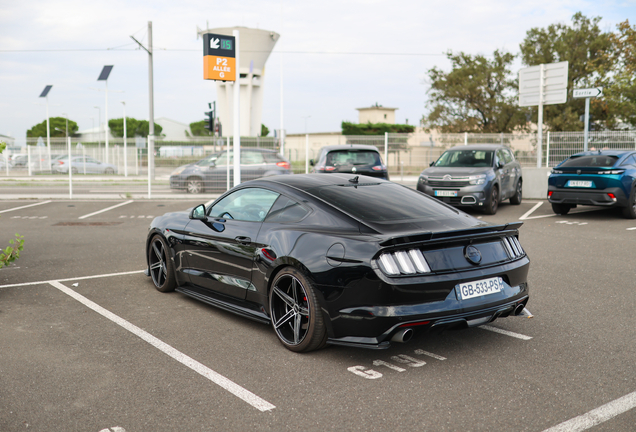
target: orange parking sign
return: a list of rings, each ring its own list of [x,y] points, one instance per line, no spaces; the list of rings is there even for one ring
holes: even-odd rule
[[[204,56],[204,79],[213,80],[236,81],[236,77],[235,58],[224,57],[208,55],[209,56]]]

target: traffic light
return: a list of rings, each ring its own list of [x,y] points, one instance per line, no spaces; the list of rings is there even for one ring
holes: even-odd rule
[[[215,129],[215,115],[214,111],[209,111],[204,113],[206,115],[205,122],[205,128],[211,132],[213,133]]]
[[[220,119],[216,119],[214,133],[215,131],[215,136],[220,137],[222,137],[222,126],[219,120]]]

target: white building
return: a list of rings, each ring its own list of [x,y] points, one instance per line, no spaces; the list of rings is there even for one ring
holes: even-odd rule
[[[374,123],[380,123],[395,124],[395,112],[398,108],[390,108],[381,106],[376,103],[376,105],[366,108],[356,108],[359,112],[359,124]]]
[[[185,141],[189,140],[192,135],[190,128],[188,124],[183,123],[163,117],[155,119],[155,123],[161,126],[162,130],[159,139],[163,141]]]
[[[239,30],[239,60],[238,71],[240,75],[240,136],[260,136],[262,120],[263,94],[265,64],[280,35],[272,31],[240,27],[232,27],[230,28],[218,28],[199,31],[200,35],[208,33],[227,35],[231,36],[234,30]],[[217,116],[220,120],[223,130],[223,135],[230,137],[233,133],[233,83],[217,81]]]

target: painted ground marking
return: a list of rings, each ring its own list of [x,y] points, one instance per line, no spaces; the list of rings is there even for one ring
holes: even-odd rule
[[[52,202],[51,200],[47,200],[49,201],[45,201],[33,204],[23,206],[9,209],[3,210],[0,211],[0,213],[10,212],[13,211],[31,207],[37,206],[45,204]]]
[[[47,216],[12,216],[11,219],[31,219],[29,220],[38,219],[46,219],[49,217]]]
[[[53,281],[60,282],[74,281],[85,280],[108,277],[128,275],[137,274],[145,272],[145,270],[137,270],[134,271],[115,273],[97,275],[71,278],[49,280],[32,282],[18,283],[16,284],[0,285],[0,289],[5,288],[38,285],[43,284],[47,284]]]
[[[523,340],[530,340],[533,338],[532,337],[513,332],[501,329],[487,325],[483,325],[478,327],[478,328],[491,331],[497,333],[498,333]]]
[[[77,219],[84,219],[105,212],[131,203],[135,201],[131,200],[130,200],[125,202],[124,202],[92,213],[81,216]]]
[[[365,366],[358,365],[347,368],[347,370],[358,376],[368,379],[378,379],[383,377],[383,374],[373,369],[367,369]],[[400,355],[390,357],[392,360],[398,363],[406,365],[413,368],[423,367],[427,364],[425,361],[403,354],[398,354]],[[373,360],[373,366],[378,367],[385,367],[396,372],[405,372],[407,369],[382,360]],[[446,360],[445,357],[422,350],[418,349],[413,352],[418,355],[425,355],[440,360]]]
[[[606,404],[587,413],[564,422],[560,424],[545,430],[544,432],[578,432],[586,430],[611,419],[623,413],[636,407],[636,391]]]
[[[143,330],[118,316],[81,295],[57,281],[50,281],[49,284],[116,324],[127,330],[174,359],[231,393],[262,412],[269,411],[277,407],[258,396],[188,356]]]
[[[534,216],[529,216],[544,203],[543,202],[539,202],[531,209],[519,218],[519,220],[529,220],[543,218],[560,216],[562,215],[553,214]],[[601,210],[604,208],[593,208],[574,211],[569,212],[570,215],[575,214]]]

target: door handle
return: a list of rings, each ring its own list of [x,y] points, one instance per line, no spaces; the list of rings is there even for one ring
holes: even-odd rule
[[[238,243],[246,245],[251,243],[251,238],[243,236],[239,236],[235,237],[235,239]]]

